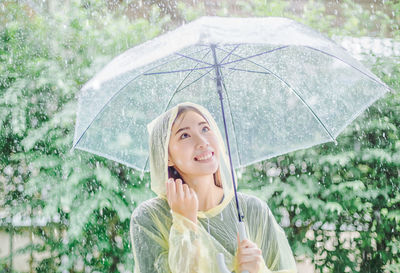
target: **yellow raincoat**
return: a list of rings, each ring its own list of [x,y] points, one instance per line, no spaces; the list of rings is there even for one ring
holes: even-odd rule
[[[227,266],[230,271],[239,272],[236,261],[238,222],[233,186],[228,158],[226,154],[223,140],[215,121],[206,109],[193,103],[183,103],[178,105],[161,115],[148,125],[150,150],[151,189],[159,196],[141,203],[134,211],[131,218],[130,229],[131,240],[135,263],[135,273],[152,273],[156,272],[175,273],[218,273],[216,254],[220,252],[224,254]],[[202,113],[217,136],[219,144],[220,164],[220,174],[224,191],[224,196],[219,205],[207,211],[198,211],[198,221],[197,226],[189,219],[172,211],[167,203],[165,182],[168,178],[168,146],[172,124],[176,117],[179,105],[195,107]],[[294,258],[284,232],[275,219],[266,203],[255,197],[238,192],[238,198],[244,217],[248,238],[260,248],[265,262],[258,273],[278,272],[285,273],[293,273],[297,272]]]

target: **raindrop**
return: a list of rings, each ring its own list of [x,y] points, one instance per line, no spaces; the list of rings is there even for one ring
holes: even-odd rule
[[[3,171],[6,175],[11,176],[13,174],[13,170],[12,166],[9,165],[5,167]]]

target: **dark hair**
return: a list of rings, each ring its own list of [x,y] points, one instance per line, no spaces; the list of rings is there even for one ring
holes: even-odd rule
[[[173,121],[173,125],[179,117],[183,114],[189,111],[192,111],[197,113],[200,115],[208,122],[207,118],[196,108],[192,106],[179,106],[177,114],[175,120]],[[186,184],[184,180],[178,171],[172,166],[168,166],[168,176],[169,178],[173,178],[174,180],[178,179],[182,179],[183,184]],[[222,188],[222,184],[220,176],[220,170],[218,166],[217,172],[213,174],[214,178],[214,184],[217,186]]]

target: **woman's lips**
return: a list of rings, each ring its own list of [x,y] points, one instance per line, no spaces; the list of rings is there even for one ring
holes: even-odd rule
[[[214,155],[214,152],[208,151],[206,152],[205,152],[199,155],[194,158],[195,161],[208,161],[212,159]]]

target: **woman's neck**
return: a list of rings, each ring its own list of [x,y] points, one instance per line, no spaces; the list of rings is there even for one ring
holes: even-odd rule
[[[209,175],[207,176],[199,176],[191,178],[184,178],[185,182],[196,192],[198,198],[199,204],[198,211],[206,211],[215,207],[219,204],[223,196],[223,189],[215,185],[214,180],[214,175]]]

